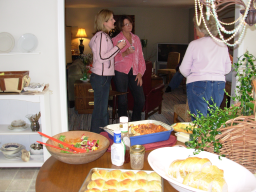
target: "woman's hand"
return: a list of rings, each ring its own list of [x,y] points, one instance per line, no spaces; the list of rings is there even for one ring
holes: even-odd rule
[[[123,47],[127,46],[126,45],[126,41],[122,41],[117,44],[117,45],[120,50],[124,48]]]
[[[122,55],[124,57],[128,55],[133,53],[135,50],[130,47],[126,49],[127,50],[123,52]]]
[[[135,78],[135,81],[137,81],[137,86],[142,86],[143,81],[142,81],[142,75],[140,73],[137,74],[136,78]],[[137,80],[138,80],[138,81]]]

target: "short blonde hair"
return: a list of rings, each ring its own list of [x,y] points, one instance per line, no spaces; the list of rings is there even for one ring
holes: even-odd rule
[[[108,30],[105,28],[104,23],[105,22],[107,22],[113,14],[114,13],[110,10],[106,9],[102,9],[96,16],[95,18],[95,22],[94,27],[96,31],[95,33],[99,31],[103,31],[107,33],[108,33]]]
[[[209,30],[212,34],[213,36],[217,36],[218,34],[217,25],[216,27],[216,22],[213,16],[211,14],[209,19],[208,21],[205,13],[203,13],[204,19],[205,17],[205,22]],[[210,35],[207,30],[203,22],[203,20],[202,20],[200,25],[198,27],[196,20],[196,18],[195,15],[193,19],[194,25],[197,29],[198,30],[203,33],[205,37],[210,36]]]

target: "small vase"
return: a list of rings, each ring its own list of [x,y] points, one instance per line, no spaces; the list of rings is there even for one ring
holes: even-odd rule
[[[31,129],[33,132],[38,131],[39,131],[40,127],[39,122],[37,121],[31,121]]]

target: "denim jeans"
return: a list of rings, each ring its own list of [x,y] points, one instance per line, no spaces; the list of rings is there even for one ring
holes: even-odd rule
[[[168,86],[172,88],[170,89],[173,90],[177,88],[178,88],[178,87],[181,83],[184,77],[179,71],[177,71],[172,78]]]
[[[225,82],[223,81],[198,81],[187,84],[187,94],[189,109],[191,113],[197,115],[197,111],[199,111],[205,116],[207,115],[208,111],[208,104],[205,102],[208,101],[210,105],[211,104],[215,103],[219,107],[223,99],[225,86]],[[192,116],[192,121],[195,120]],[[206,99],[204,101],[203,97],[204,98]],[[212,100],[212,98],[213,99],[213,103]]]
[[[121,72],[115,71],[114,82],[115,82],[116,90],[119,92],[127,92],[129,85],[129,88],[133,96],[134,100],[134,104],[132,116],[131,121],[137,121],[141,120],[141,113],[143,109],[145,102],[145,98],[143,90],[143,87],[137,85],[137,81],[135,81],[136,75],[133,75],[133,70],[131,69],[128,74],[123,73]],[[127,116],[127,103],[128,105],[127,98],[127,94],[118,96],[118,116]]]
[[[94,91],[94,107],[92,116],[91,127],[91,132],[99,133],[103,130],[98,127],[103,127],[109,124],[108,104],[109,93],[111,80],[112,76],[100,76],[96,74],[92,73],[90,79],[91,84]]]

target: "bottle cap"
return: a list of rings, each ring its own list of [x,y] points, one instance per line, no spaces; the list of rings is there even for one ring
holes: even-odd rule
[[[128,121],[128,117],[126,116],[122,116],[119,118],[119,122],[122,123],[127,123]]]

